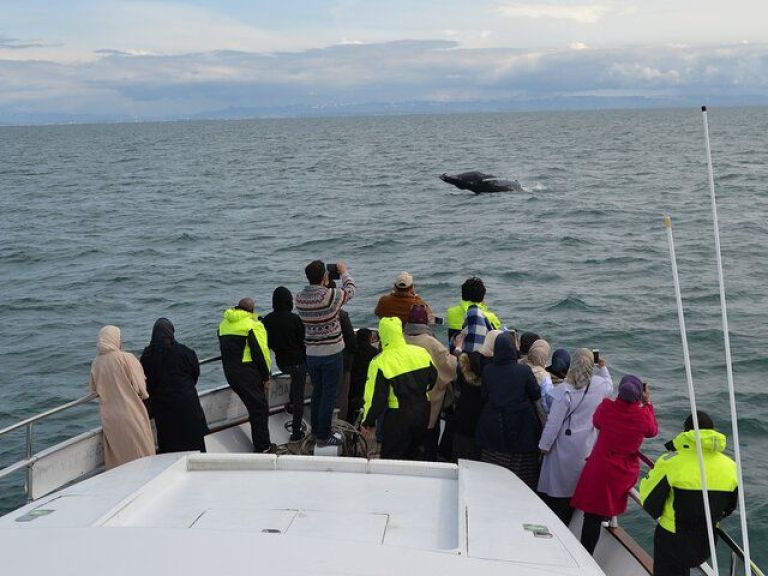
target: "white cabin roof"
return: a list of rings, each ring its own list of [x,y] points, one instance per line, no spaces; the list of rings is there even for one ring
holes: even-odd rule
[[[238,574],[267,569],[281,574],[364,575],[384,574],[563,575],[600,575],[604,573],[557,517],[511,472],[489,464],[461,461],[459,465],[341,458],[244,454],[169,454],[137,460],[39,500],[0,518],[0,554],[6,567],[31,576],[69,573],[86,576],[182,573],[186,576]]]

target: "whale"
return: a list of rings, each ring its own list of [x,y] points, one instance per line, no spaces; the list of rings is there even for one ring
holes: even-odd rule
[[[440,179],[445,182],[453,185],[462,190],[470,190],[476,194],[506,192],[520,192],[524,189],[517,180],[511,180],[499,178],[493,175],[477,171],[471,171],[452,175],[446,173],[440,174]]]

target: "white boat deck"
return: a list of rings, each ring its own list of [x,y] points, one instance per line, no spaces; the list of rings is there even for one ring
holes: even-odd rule
[[[233,454],[172,454],[143,459],[100,475],[35,502],[0,519],[0,551],[5,563],[28,575],[73,574],[166,574],[170,571],[187,575],[236,574],[263,570],[283,574],[410,574],[601,575],[602,571],[563,524],[509,471],[483,463],[461,461],[460,465],[338,458]]]

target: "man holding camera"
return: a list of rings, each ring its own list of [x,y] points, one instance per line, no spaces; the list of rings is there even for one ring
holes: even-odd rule
[[[297,312],[305,326],[306,362],[309,375],[313,387],[311,409],[311,427],[319,446],[339,445],[341,440],[331,434],[331,420],[336,401],[337,389],[342,374],[344,344],[339,315],[342,306],[355,295],[356,286],[344,263],[340,262],[326,266],[321,260],[315,260],[306,266],[305,271],[309,284],[296,295],[295,302]],[[332,276],[340,278],[342,288],[329,288],[328,283]]]

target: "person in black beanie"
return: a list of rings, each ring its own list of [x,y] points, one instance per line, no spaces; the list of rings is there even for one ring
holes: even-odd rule
[[[301,428],[304,402],[306,378],[305,331],[304,323],[298,315],[292,312],[293,308],[293,296],[287,288],[280,286],[274,290],[272,299],[273,311],[266,315],[262,321],[267,331],[269,347],[274,351],[277,365],[281,372],[291,376],[290,393],[290,402],[293,416],[290,441],[299,441],[305,436]]]

